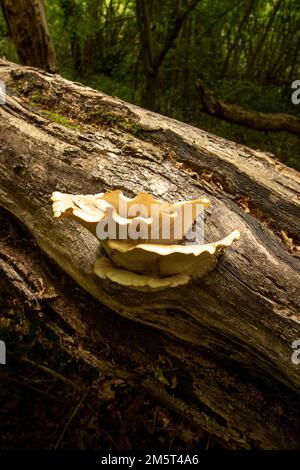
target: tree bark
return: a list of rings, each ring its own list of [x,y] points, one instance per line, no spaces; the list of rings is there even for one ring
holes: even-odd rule
[[[58,71],[58,67],[54,47],[49,33],[44,4],[43,0],[1,0],[1,4],[8,28],[10,36],[16,47],[21,63],[25,65],[29,65],[38,67],[50,72],[54,73]]]
[[[175,19],[171,21],[163,44],[159,48],[155,37],[154,10],[154,4],[153,0],[146,2],[142,0],[136,0],[136,7],[139,31],[140,31],[141,53],[144,77],[144,84],[142,92],[142,105],[147,109],[155,111],[159,111],[159,74],[160,68],[167,54],[177,38],[180,31],[185,21],[189,14],[197,5],[202,0],[192,0],[186,7],[184,11],[180,12],[179,4],[177,4]]]
[[[256,43],[255,47],[252,53],[249,58],[249,61],[247,65],[247,78],[255,76],[255,71],[256,73],[255,67],[256,61],[259,54],[262,50],[267,37],[282,3],[283,3],[282,0],[278,0],[276,4],[274,6],[273,10],[270,14],[269,19],[266,25],[264,26],[262,35],[261,36]]]
[[[225,140],[169,118],[161,116],[78,84],[32,69],[0,61],[0,79],[6,82],[9,92],[5,105],[0,107],[0,205],[23,222],[40,247],[56,264],[99,302],[123,317],[139,336],[138,324],[142,325],[149,341],[139,346],[145,360],[153,363],[153,347],[160,345],[172,364],[177,364],[181,372],[180,387],[158,383],[150,373],[144,373],[144,381],[152,395],[182,416],[188,417],[195,426],[211,433],[225,448],[299,448],[298,396],[300,388],[299,366],[292,362],[292,342],[300,338],[299,295],[299,263],[300,181],[299,174],[268,155]],[[97,240],[78,224],[68,220],[53,220],[50,198],[53,191],[82,194],[92,194],[119,188],[131,196],[144,190],[165,200],[176,201],[206,195],[213,204],[206,217],[206,237],[208,241],[218,240],[237,227],[241,232],[241,240],[223,255],[214,271],[204,278],[182,287],[154,293],[140,293],[100,279],[93,274],[92,267],[99,248]],[[73,319],[60,309],[60,315],[76,329],[78,319],[90,331],[91,314],[86,318],[78,312]],[[213,380],[203,379],[204,362],[217,371]],[[7,257],[3,269],[9,278],[11,263]],[[124,328],[119,333],[119,342],[125,341]],[[61,297],[68,294],[57,284]],[[106,323],[110,324],[110,314],[105,312]],[[12,282],[19,286],[18,278],[11,276]],[[277,394],[274,403],[274,388]]]
[[[263,131],[285,131],[300,136],[300,119],[297,117],[292,115],[280,113],[263,113],[250,110],[238,105],[226,103],[218,100],[213,93],[207,86],[203,80],[199,79],[197,81],[197,86],[204,109],[203,110],[209,114],[216,116],[227,121],[243,125],[250,128]]]

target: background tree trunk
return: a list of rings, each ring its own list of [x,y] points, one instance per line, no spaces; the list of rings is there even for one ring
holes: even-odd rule
[[[142,50],[141,53],[142,63],[145,82],[142,92],[142,105],[147,109],[159,112],[159,70],[167,54],[173,45],[178,36],[183,25],[190,12],[194,9],[201,0],[192,0],[185,8],[185,10],[181,11],[181,2],[177,1],[176,4],[174,16],[172,15],[163,44],[158,44],[156,37],[157,35],[155,21],[155,15],[161,14],[157,10],[155,13],[155,4],[153,0],[146,2],[142,0],[136,0],[136,6],[138,25],[140,33],[140,38]]]
[[[76,351],[79,356],[96,367],[117,375],[119,366],[109,367],[101,354],[101,342],[107,335],[114,348],[130,359],[126,379],[141,382],[151,396],[191,423],[199,432],[204,430],[225,448],[299,448],[299,400],[300,380],[299,367],[292,362],[292,342],[300,337],[299,298],[299,259],[300,183],[299,174],[267,155],[225,140],[169,118],[158,115],[61,78],[2,61],[0,67],[0,79],[5,81],[10,91],[6,104],[0,107],[0,205],[20,220],[30,232],[43,252],[49,257],[83,289],[94,297],[88,310],[81,311],[72,295],[73,284],[63,280],[53,282],[33,255],[26,258],[24,270],[9,245],[9,235],[2,241],[2,282],[43,310],[46,303],[55,313],[51,321],[58,327],[64,318],[62,336],[70,329],[79,341]],[[175,201],[206,195],[213,203],[206,217],[206,239],[214,242],[238,227],[242,239],[223,255],[216,269],[205,278],[185,286],[156,293],[139,293],[99,279],[91,271],[99,247],[96,239],[73,221],[53,219],[50,198],[53,191],[83,194],[91,194],[118,188],[131,196],[141,191],[147,191],[165,200]],[[46,292],[51,281],[56,294],[44,301],[33,286],[35,278],[42,278]],[[123,317],[113,336],[109,331],[112,315],[110,309]],[[98,314],[103,326],[95,324]],[[165,362],[157,367],[160,356]],[[66,307],[73,301],[73,309]],[[85,339],[84,352],[81,342]]]
[[[52,41],[49,33],[44,4],[43,0],[1,0],[1,4],[11,38],[15,44],[21,63],[25,65],[29,65],[38,67],[50,72],[54,73],[58,71],[58,66]]]

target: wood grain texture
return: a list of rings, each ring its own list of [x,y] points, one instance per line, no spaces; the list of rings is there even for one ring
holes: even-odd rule
[[[193,450],[222,448],[229,449],[299,449],[299,396],[278,383],[275,379],[258,376],[230,361],[229,357],[224,359],[215,357],[206,349],[187,344],[157,330],[122,317],[91,297],[45,256],[22,225],[8,212],[0,207],[0,285],[1,297],[6,294],[28,310],[28,316],[34,324],[37,317],[46,331],[52,331],[56,340],[48,343],[44,335],[39,334],[26,356],[35,358],[36,368],[43,360],[40,356],[40,341],[48,345],[50,358],[45,364],[53,371],[60,362],[61,355],[69,358],[68,362],[84,363],[90,370],[90,377],[78,370],[71,375],[73,386],[77,383],[82,388],[88,390],[95,376],[104,377],[106,381],[122,380],[126,385],[124,393],[138,396],[145,393],[145,400],[156,409],[162,409],[173,415],[176,425],[174,432],[187,438],[186,448]],[[52,417],[51,395],[44,398],[50,421]],[[5,369],[1,368],[1,389],[4,396],[6,388]],[[214,332],[202,327],[202,338],[214,336]],[[26,368],[21,367],[20,372],[23,381],[27,382]],[[103,431],[103,414],[99,417],[99,424]],[[93,417],[97,416],[97,404],[92,409]],[[30,400],[34,403],[37,397],[33,393]],[[21,348],[21,360],[23,365],[24,353]],[[220,337],[219,352],[223,346]],[[138,421],[142,419],[138,409]],[[12,350],[10,342],[7,349]]]
[[[291,362],[292,342],[300,337],[299,258],[289,251],[278,234],[282,229],[298,244],[300,220],[300,179],[298,173],[286,167],[268,155],[225,140],[180,122],[150,112],[62,78],[1,61],[0,66],[0,79],[7,83],[10,92],[6,104],[0,107],[0,205],[18,217],[28,228],[42,249],[81,286],[102,303],[127,318],[162,331],[174,340],[188,343],[195,352],[200,348],[219,360],[239,364],[261,376],[268,375],[296,391],[300,389],[300,368]],[[53,219],[50,198],[53,191],[83,194],[100,192],[120,188],[130,197],[144,190],[168,202],[206,196],[212,201],[212,207],[206,212],[206,241],[216,241],[238,228],[242,238],[222,256],[216,270],[204,278],[185,286],[156,293],[139,293],[99,279],[91,271],[99,248],[97,241],[87,231],[71,221]],[[240,201],[248,197],[249,214],[242,209]],[[63,115],[64,125],[57,122]]]

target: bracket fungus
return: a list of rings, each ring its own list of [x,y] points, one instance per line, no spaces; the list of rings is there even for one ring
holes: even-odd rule
[[[76,195],[54,192],[52,196],[54,217],[68,217],[78,221],[99,239],[107,255],[96,259],[94,266],[94,273],[100,277],[137,290],[147,291],[160,290],[186,284],[193,278],[201,278],[214,269],[217,263],[218,255],[240,237],[239,231],[235,230],[223,239],[213,243],[204,244],[183,242],[187,237],[191,228],[205,208],[210,206],[209,200],[205,198],[180,202],[173,204],[155,199],[150,194],[142,193],[133,198],[126,198],[119,189],[111,192],[92,195]]]

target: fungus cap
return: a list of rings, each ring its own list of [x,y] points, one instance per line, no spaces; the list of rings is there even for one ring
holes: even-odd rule
[[[176,238],[174,227],[180,210],[189,208],[192,224],[199,214],[199,210],[209,206],[210,202],[205,198],[179,202],[172,204],[155,199],[152,195],[143,192],[132,198],[125,197],[120,190],[92,195],[81,195],[65,194],[58,192],[53,193],[52,197],[54,217],[67,217],[77,220],[96,236],[99,222],[106,224],[114,222],[117,228],[114,239],[107,238],[100,241],[109,258],[103,257],[96,260],[93,271],[102,279],[108,279],[121,285],[144,291],[165,289],[185,284],[195,277],[201,278],[214,269],[217,263],[217,257],[222,251],[240,237],[240,232],[235,230],[222,240],[206,244],[173,244],[182,238],[190,227],[183,223],[183,232],[181,238]],[[129,236],[126,240],[120,239],[121,228],[129,228],[138,223],[145,230],[149,237],[144,240],[140,238],[133,239]],[[170,223],[170,238],[162,239],[161,225],[165,217]],[[156,217],[151,213],[152,207],[156,208]],[[123,213],[123,205],[127,206],[127,213]],[[180,225],[183,219],[179,219]]]
[[[169,244],[181,240],[205,207],[209,207],[210,203],[207,198],[201,198],[188,201],[183,201],[172,204],[156,199],[150,194],[143,192],[132,198],[127,198],[119,189],[111,192],[92,195],[79,195],[65,194],[58,192],[53,193],[52,197],[54,217],[67,217],[72,218],[80,222],[94,234],[96,233],[96,225],[100,222],[105,226],[110,227],[109,223],[115,224],[116,229],[113,235],[114,239],[124,239],[124,227],[126,231],[126,239],[135,245],[144,241],[154,244]],[[189,225],[185,224],[184,215],[185,211],[189,216]],[[167,237],[162,233],[165,226],[169,227]],[[133,233],[138,236],[133,237]]]
[[[222,250],[226,247],[230,246],[234,241],[239,239],[240,235],[239,231],[235,230],[229,235],[223,239],[216,242],[207,244],[181,245],[171,245],[141,244],[135,245],[116,240],[106,240],[102,245],[110,258],[116,265],[134,272],[146,274],[151,274],[162,277],[175,274],[192,269],[194,266],[202,264],[205,272],[205,265],[209,266]]]

